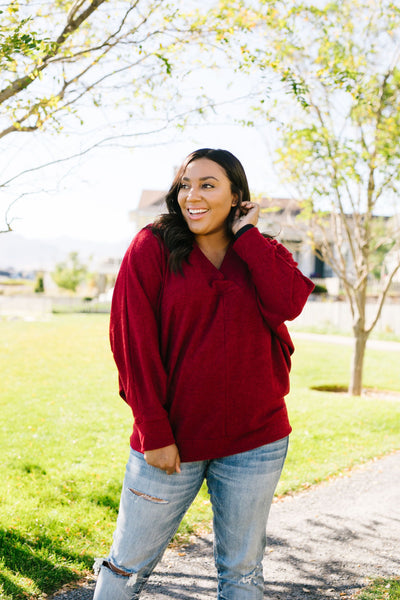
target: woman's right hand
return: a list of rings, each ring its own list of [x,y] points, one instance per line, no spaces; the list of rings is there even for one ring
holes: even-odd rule
[[[181,473],[179,452],[176,445],[173,444],[168,446],[157,449],[144,452],[144,457],[147,463],[147,464],[165,471],[169,476],[176,472]]]
[[[232,225],[232,231],[234,235],[243,227],[247,225],[251,225],[256,226],[259,218],[260,207],[258,203],[252,202],[243,202],[240,207],[236,211],[234,219]]]

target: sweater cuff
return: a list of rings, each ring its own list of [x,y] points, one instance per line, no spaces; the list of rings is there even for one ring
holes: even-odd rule
[[[168,419],[160,419],[155,421],[148,421],[139,423],[135,420],[135,426],[138,431],[141,445],[144,451],[148,450],[153,450],[177,443],[176,442]]]
[[[240,236],[246,232],[248,230],[255,227],[251,224],[247,224],[240,228],[234,235],[234,241],[238,240]]]

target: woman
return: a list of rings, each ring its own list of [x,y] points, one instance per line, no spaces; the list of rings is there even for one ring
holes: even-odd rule
[[[136,599],[206,478],[214,515],[215,554],[219,600],[257,600],[263,597],[262,560],[266,542],[266,523],[273,496],[286,456],[290,428],[284,398],[289,390],[290,356],[294,349],[284,322],[299,315],[314,284],[301,274],[287,249],[258,233],[259,206],[251,201],[243,166],[229,151],[202,149],[189,154],[179,170],[166,197],[168,213],[137,234],[123,260],[114,291],[110,329],[111,346],[119,373],[120,396],[131,406],[135,420],[114,540],[108,560],[102,560],[94,600]]]

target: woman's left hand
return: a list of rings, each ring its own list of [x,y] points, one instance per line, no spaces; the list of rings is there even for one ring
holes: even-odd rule
[[[181,472],[179,451],[175,443],[171,445],[153,450],[144,451],[144,458],[148,464],[164,471],[169,475]]]
[[[253,202],[244,202],[238,210],[237,208],[234,220],[232,224],[232,231],[234,235],[244,226],[250,224],[256,226],[258,221],[260,208],[258,204]]]

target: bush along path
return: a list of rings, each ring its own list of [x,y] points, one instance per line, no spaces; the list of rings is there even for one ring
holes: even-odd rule
[[[264,564],[264,570],[266,583],[264,596],[270,600],[305,600],[346,599],[368,584],[371,578],[399,576],[400,570],[400,451],[365,464],[338,478],[295,495],[277,501],[272,505],[268,528],[268,543]],[[216,580],[212,549],[212,535],[207,535],[181,550],[168,549],[140,598],[144,600],[163,600],[170,598],[182,600],[216,599]],[[95,583],[91,581],[77,589],[61,592],[53,596],[54,600],[91,600]]]

